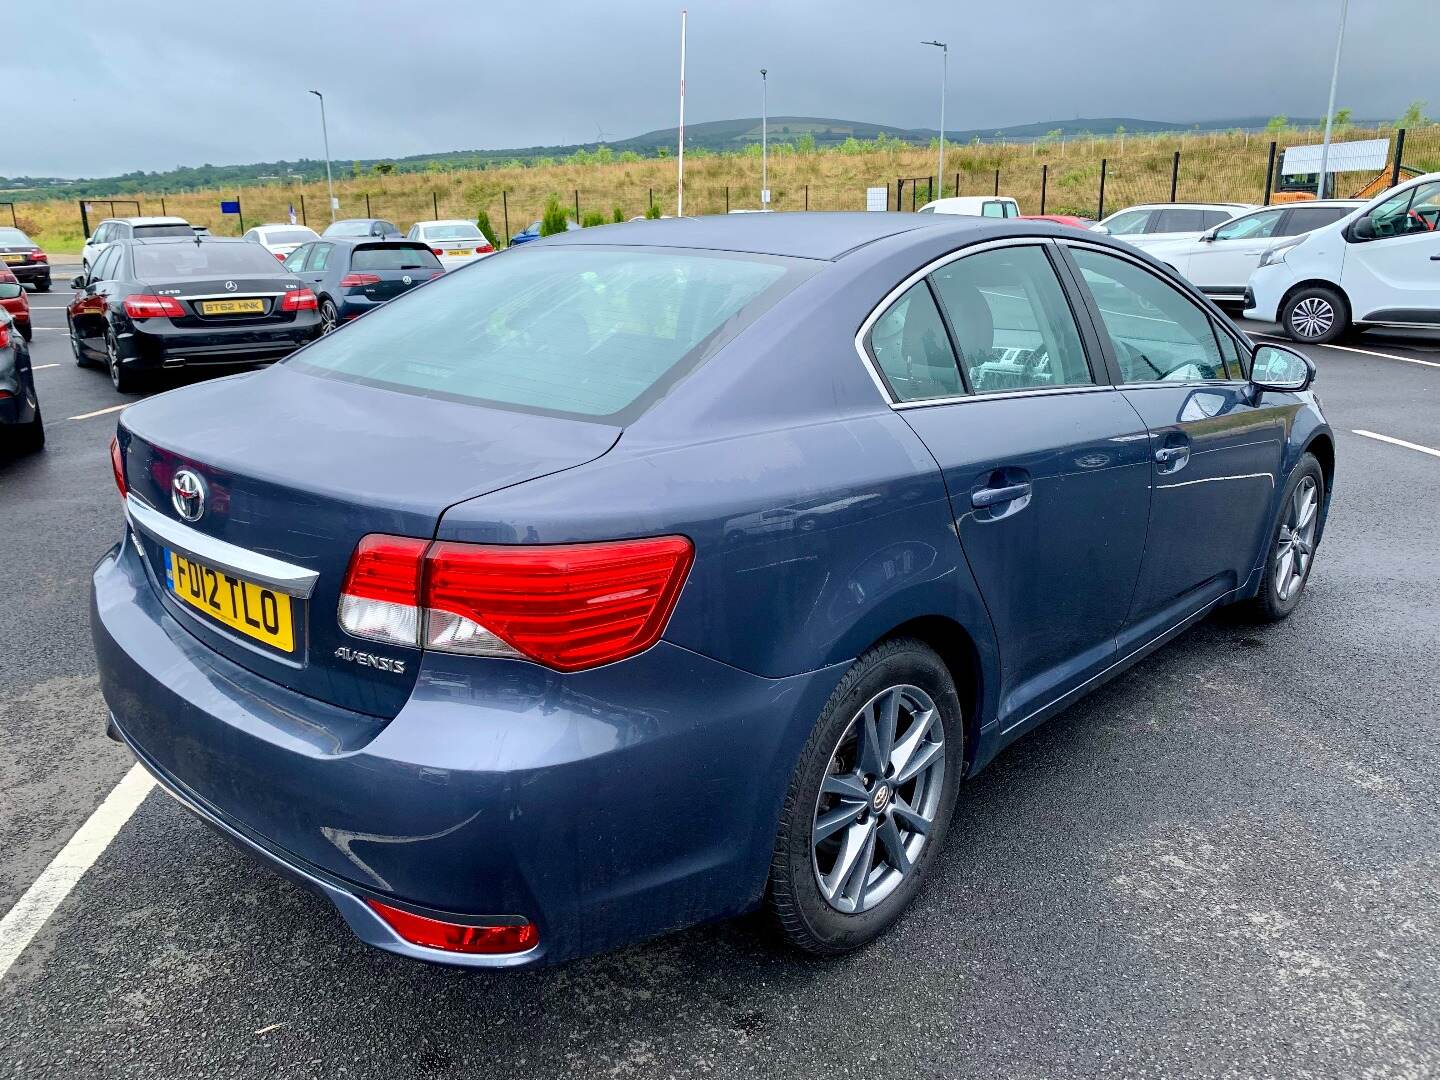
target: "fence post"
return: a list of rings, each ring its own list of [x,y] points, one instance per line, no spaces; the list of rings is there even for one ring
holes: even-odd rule
[[[301,221],[302,225],[308,225],[308,220],[306,215],[305,200],[303,192],[300,195],[300,207]]]
[[[730,211],[729,190],[729,186],[725,185],[725,209],[727,216]]]
[[[577,225],[580,221],[580,206],[578,189],[574,189],[574,196],[575,218]]]
[[[959,197],[960,177],[960,173],[958,170],[955,175],[954,196]]]
[[[932,174],[927,181],[927,202],[935,200],[935,187],[936,177]]]
[[[438,220],[438,193],[432,190],[432,205],[434,216]]]
[[[505,245],[507,248],[510,244],[510,229],[508,221],[508,192],[502,189],[502,214],[505,232]]]
[[[1276,155],[1277,143],[1272,140],[1269,145],[1268,158],[1263,201],[1263,205],[1270,205]]]
[[[1172,173],[1170,195],[1170,202],[1175,202],[1177,197],[1179,168],[1181,157],[1181,153],[1178,149],[1174,152],[1172,164]]]
[[[1104,219],[1104,198],[1107,168],[1108,160],[1102,157],[1099,184],[1099,197],[1097,213],[1097,219]]]
[[[373,216],[371,212],[370,196],[368,192],[365,194],[366,216],[368,218]]]
[[[84,237],[87,241],[90,238],[91,232],[88,221],[88,217],[86,204],[84,200],[77,200],[80,212],[82,223],[82,229]]]
[[[653,187],[648,189],[649,193],[649,201],[648,205],[653,206],[654,204]]]
[[[166,208],[165,197],[162,195],[160,199],[162,211],[162,216],[167,216],[168,212]]]
[[[1045,215],[1046,200],[1048,181],[1048,164],[1042,164],[1042,179],[1040,195],[1039,214]]]
[[[804,208],[808,213],[808,183],[804,187]]]
[[[998,197],[1000,193],[1000,168],[995,170],[994,195]]]
[[[1403,152],[1406,135],[1406,129],[1398,129],[1395,148],[1390,187],[1399,185]]]

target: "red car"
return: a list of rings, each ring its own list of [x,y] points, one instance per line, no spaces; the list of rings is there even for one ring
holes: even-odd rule
[[[0,267],[0,307],[10,313],[20,334],[27,342],[33,339],[30,317],[30,309],[27,296],[16,276],[11,270]]]
[[[1021,215],[1022,219],[1026,220],[1047,221],[1057,223],[1084,230],[1088,230],[1095,222],[1091,219],[1071,215],[1057,214],[1039,214],[1035,215]]]

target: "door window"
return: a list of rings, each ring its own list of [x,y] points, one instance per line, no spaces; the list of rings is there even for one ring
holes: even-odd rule
[[[315,244],[312,251],[306,267],[307,271],[322,271],[326,269],[330,255],[334,245],[330,244]]]
[[[1143,233],[1154,211],[1147,209],[1124,212],[1116,215],[1104,223],[1110,235],[1131,235]]]
[[[945,327],[927,284],[922,281],[909,288],[873,326],[869,338],[871,352],[897,402],[961,395],[964,391]]]
[[[1294,236],[1303,234],[1333,223],[1351,212],[1354,207],[1292,207],[1284,223],[1273,235],[1278,236]]]
[[[108,223],[102,223],[95,231],[92,235],[90,242],[93,245],[102,245],[109,242],[111,234],[111,225]]]
[[[1232,212],[1224,210],[1201,210],[1202,228],[1211,228],[1233,219],[1234,215]]]
[[[1208,227],[1204,211],[1197,209],[1169,207],[1159,211],[1152,222],[1148,231],[1154,233],[1185,232],[1199,232]]]
[[[1001,248],[961,258],[936,270],[931,277],[951,326],[962,365],[976,393],[1090,384],[1093,379],[1072,313],[1054,269],[1042,247],[1026,245]]]
[[[992,218],[1002,218],[1006,216],[1005,209],[1005,204],[999,201],[987,201],[982,204],[981,216]]]
[[[1185,295],[1155,275],[1128,260],[1090,249],[1074,248],[1072,252],[1093,297],[1112,342],[1124,384],[1170,381],[1184,382],[1226,379],[1226,372],[1208,314]]]
[[[1390,198],[1366,215],[1373,229],[1374,238],[1379,239],[1435,230],[1440,217],[1440,180],[1417,186]]]
[[[93,268],[91,277],[93,281],[101,281],[110,280],[115,277],[115,271],[121,255],[121,249],[117,247],[110,247],[103,252]]]
[[[312,244],[303,244],[288,255],[284,261],[285,269],[293,273],[301,270],[310,251]]]
[[[1217,326],[1215,331],[1226,366],[1230,380],[1243,380],[1248,377],[1245,369],[1248,356],[1246,350],[1242,349],[1236,339],[1223,329]]]
[[[1276,230],[1287,212],[1285,208],[1278,208],[1244,216],[1232,220],[1214,233],[1214,240],[1240,240],[1266,238],[1276,235]]]

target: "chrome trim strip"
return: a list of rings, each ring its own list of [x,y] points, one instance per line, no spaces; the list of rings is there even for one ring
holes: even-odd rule
[[[1113,384],[1083,384],[1035,387],[1021,390],[982,392],[967,395],[915,400],[892,403],[892,408],[898,411],[934,406],[964,404],[1016,398],[1082,393],[1113,392],[1118,389]]]
[[[954,403],[973,400],[990,400],[1011,394],[977,394],[939,399],[927,399],[910,402],[899,402],[894,398],[864,345],[864,341],[873,326],[905,291],[938,268],[964,257],[993,249],[1015,246],[1048,246],[1054,244],[1056,238],[1045,236],[1028,236],[1005,238],[966,246],[938,257],[915,271],[883,297],[867,316],[854,337],[854,345],[864,367],[888,404],[894,409]],[[1084,384],[1073,388],[1057,387],[1036,388],[1045,392],[1062,392],[1068,389],[1111,389],[1110,384]]]
[[[126,512],[133,528],[145,533],[158,543],[187,556],[297,598],[308,599],[319,577],[317,572],[264,555],[207,535],[166,517],[131,494],[126,495]]]
[[[175,294],[174,298],[182,300],[239,299],[249,299],[261,297],[270,297],[283,296],[284,292],[247,291],[241,292],[210,294],[203,294],[185,295]]]

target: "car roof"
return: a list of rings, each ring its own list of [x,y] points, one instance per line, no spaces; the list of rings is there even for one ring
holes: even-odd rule
[[[1132,210],[1176,208],[1185,209],[1263,209],[1259,204],[1236,202],[1155,202],[1151,203],[1134,204],[1112,212],[1111,216]]]
[[[306,229],[313,232],[316,231],[307,225],[300,223],[292,224],[280,222],[278,223],[266,223],[254,226],[252,227],[256,230],[287,229]]]
[[[100,224],[108,222],[121,222],[133,225],[191,225],[185,218],[172,216],[140,216],[136,217],[105,218]]]
[[[474,221],[467,219],[434,219],[430,220],[417,221],[413,224],[417,227],[422,227],[436,225],[475,225]]]
[[[200,244],[205,245],[250,243],[239,237],[222,237],[210,235],[200,236],[184,236],[130,238],[115,242],[129,246],[154,246],[179,244],[190,245]]]
[[[985,230],[1001,222],[1014,226],[1016,219],[990,219],[952,215],[916,214],[897,212],[786,212],[773,214],[717,215],[640,221],[594,227],[539,239],[535,244],[564,246],[593,245],[647,246],[720,250],[823,260],[833,260],[870,243],[913,230],[942,229],[958,232]]]
[[[376,217],[358,218],[338,219],[330,224],[334,225],[352,223],[372,223],[381,222],[390,223],[390,219],[385,219]]]
[[[402,236],[379,237],[373,236],[340,236],[333,235],[319,237],[317,241],[306,241],[310,243],[321,242],[329,244],[335,244],[352,246],[398,246],[425,247],[418,241],[410,240]]]

